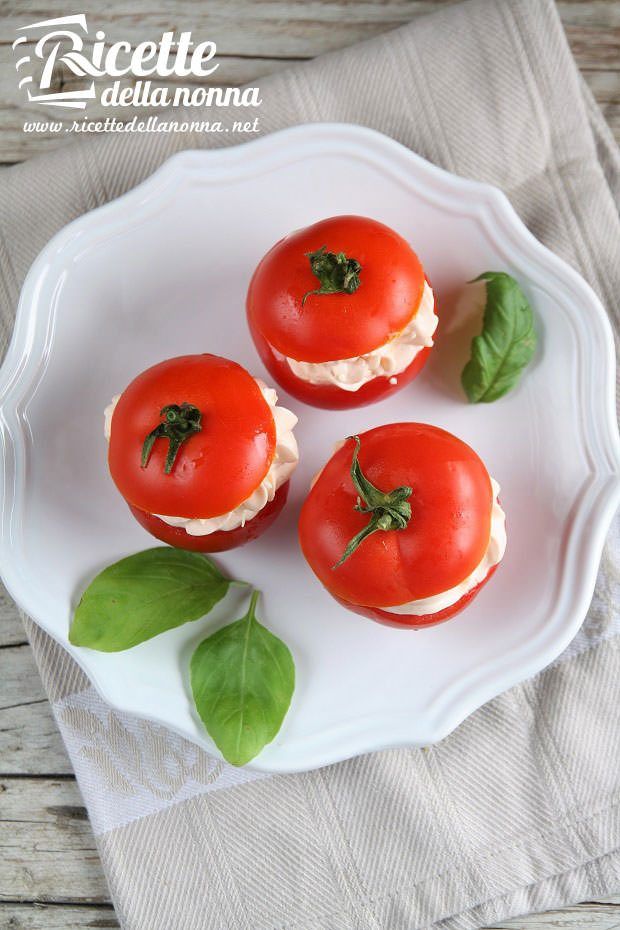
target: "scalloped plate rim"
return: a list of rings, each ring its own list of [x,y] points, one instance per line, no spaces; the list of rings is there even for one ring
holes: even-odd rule
[[[87,239],[89,232],[117,216],[120,228],[128,224],[121,214],[130,202],[143,209],[175,185],[199,176],[200,182],[210,184],[240,176],[239,167],[252,167],[252,174],[260,174],[256,164],[291,163],[285,143],[305,138],[306,151],[296,156],[295,161],[308,157],[307,144],[365,145],[367,158],[375,164],[391,155],[395,163],[380,166],[397,174],[404,170],[436,180],[444,195],[455,197],[460,188],[475,196],[459,212],[475,217],[496,235],[498,228],[511,249],[554,280],[555,286],[580,293],[599,330],[598,335],[605,351],[606,395],[601,420],[588,438],[597,451],[586,492],[576,504],[568,535],[567,550],[577,549],[581,565],[572,590],[573,606],[562,608],[571,620],[549,622],[526,650],[521,644],[516,650],[520,658],[518,668],[512,667],[510,655],[503,658],[508,669],[495,671],[493,680],[471,683],[462,675],[457,683],[430,702],[429,709],[437,705],[435,720],[428,719],[425,735],[412,741],[410,719],[399,723],[391,713],[387,722],[381,716],[372,724],[377,733],[389,730],[388,741],[376,736],[358,748],[343,755],[331,744],[312,765],[262,767],[259,757],[246,767],[261,772],[295,772],[323,766],[368,751],[434,743],[444,738],[470,714],[498,694],[542,670],[560,654],[581,627],[591,599],[605,538],[620,498],[620,443],[615,415],[614,385],[615,355],[611,324],[599,299],[579,273],[537,240],[522,222],[503,193],[492,185],[459,177],[436,166],[380,132],[351,124],[315,123],[291,127],[233,147],[214,150],[186,150],[173,155],[152,174],[133,189],[67,224],[48,242],[31,266],[21,291],[13,335],[0,372],[0,438],[4,453],[0,462],[0,486],[10,507],[3,508],[0,542],[2,577],[10,594],[33,620],[71,654],[103,699],[120,713],[137,713],[119,702],[89,666],[87,655],[57,634],[37,611],[27,607],[35,601],[22,591],[19,568],[7,558],[13,512],[18,502],[20,467],[24,467],[25,445],[19,407],[27,402],[45,361],[45,351],[35,362],[29,352],[43,324],[52,322],[37,314],[36,294],[57,255]],[[152,713],[139,716],[167,727],[213,753],[212,745]],[[586,542],[578,523],[587,519],[595,521]],[[207,180],[201,173],[201,167],[209,161],[211,174]],[[340,731],[345,724],[339,721],[333,728]],[[457,691],[447,702],[446,691]],[[437,202],[436,190],[428,198]],[[558,606],[551,617],[562,612]]]

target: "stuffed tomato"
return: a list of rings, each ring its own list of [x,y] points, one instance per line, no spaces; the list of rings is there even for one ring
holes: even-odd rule
[[[161,362],[141,373],[104,411],[110,474],[136,519],[155,537],[178,548],[209,552],[231,549],[259,536],[275,519],[286,501],[289,479],[298,461],[298,450],[293,431],[298,419],[291,411],[277,405],[277,393],[233,361],[209,354],[181,356]]]
[[[376,428],[347,440],[334,454],[316,478],[301,511],[299,526],[300,545],[307,562],[327,590],[345,607],[380,622],[398,627],[421,628],[450,619],[471,601],[493,573],[504,555],[506,543],[505,517],[498,500],[499,486],[489,475],[481,459],[467,444],[448,432],[433,426],[415,423],[400,423]]]
[[[358,407],[381,399],[406,385],[419,373],[429,355],[438,321],[433,292],[416,253],[400,235],[380,222],[361,216],[335,216],[293,233],[276,243],[260,262],[250,282],[247,298],[248,324],[258,352],[274,379],[290,394],[314,406],[335,409]]]

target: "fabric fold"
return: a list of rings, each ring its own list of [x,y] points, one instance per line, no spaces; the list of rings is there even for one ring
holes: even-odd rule
[[[428,750],[397,750],[369,755],[304,775],[258,777],[235,772],[164,729],[110,710],[61,648],[26,618],[26,629],[89,811],[121,925],[127,930],[301,930],[468,930],[529,911],[541,910],[616,891],[620,886],[620,733],[619,544],[617,526],[607,546],[588,620],[570,648],[546,671],[481,708],[447,739]],[[312,121],[345,121],[374,127],[450,171],[500,186],[535,235],[584,275],[605,304],[618,339],[620,279],[620,158],[608,128],[576,69],[552,0],[471,0],[428,14],[395,31],[261,80],[261,132]],[[74,144],[3,171],[0,177],[0,352],[8,342],[21,282],[40,249],[64,224],[136,185],[178,149],[229,144],[232,136],[175,135],[110,136]]]

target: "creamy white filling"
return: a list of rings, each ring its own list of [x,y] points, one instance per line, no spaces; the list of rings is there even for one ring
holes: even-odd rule
[[[156,514],[161,520],[169,525],[182,528],[191,536],[204,536],[220,530],[229,531],[244,525],[265,507],[267,503],[273,500],[277,491],[290,477],[298,463],[299,455],[297,444],[293,430],[299,419],[289,409],[277,405],[277,393],[260,379],[255,379],[272,413],[276,430],[276,446],[274,456],[268,471],[261,483],[249,497],[230,512],[208,518],[190,518]],[[121,395],[116,395],[104,411],[104,429],[106,440],[110,438],[113,411]]]
[[[395,614],[422,616],[435,613],[453,605],[474,588],[484,579],[493,566],[499,563],[504,556],[506,545],[505,515],[498,501],[500,488],[498,483],[491,478],[493,493],[493,503],[491,517],[490,539],[484,557],[476,568],[463,582],[448,590],[432,596],[395,606],[380,608],[384,611]]]
[[[368,382],[379,376],[388,377],[392,384],[396,383],[396,376],[407,368],[422,349],[433,345],[433,336],[438,323],[438,318],[434,311],[434,294],[426,281],[418,310],[405,328],[386,343],[378,348],[361,356],[319,363],[304,362],[285,357],[290,368],[297,377],[313,384],[332,384],[346,391],[355,392]]]

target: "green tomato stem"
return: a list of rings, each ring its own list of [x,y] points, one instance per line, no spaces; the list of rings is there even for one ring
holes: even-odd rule
[[[379,490],[364,476],[358,458],[361,442],[359,436],[353,436],[355,444],[350,472],[353,484],[358,494],[354,510],[371,515],[368,524],[349,541],[342,556],[331,568],[336,569],[351,556],[365,539],[374,533],[380,531],[401,530],[406,528],[411,517],[411,506],[408,500],[413,492],[412,487],[402,486],[386,493]]]
[[[141,467],[146,468],[148,464],[154,444],[158,438],[167,439],[169,444],[164,467],[165,474],[170,474],[182,444],[191,436],[201,431],[202,413],[196,406],[185,402],[180,405],[173,404],[163,407],[159,414],[165,419],[153,429],[145,438],[142,449],[141,458]]]
[[[314,252],[305,253],[309,260],[312,272],[318,279],[321,287],[308,291],[302,298],[302,307],[310,295],[320,295],[342,293],[352,294],[359,288],[361,265],[356,259],[347,257],[343,252],[336,253],[327,251],[327,247],[323,246]]]

